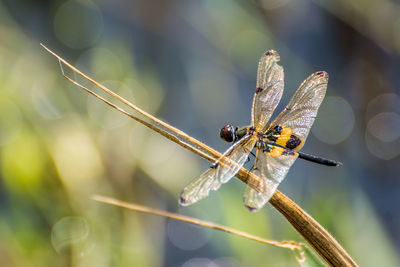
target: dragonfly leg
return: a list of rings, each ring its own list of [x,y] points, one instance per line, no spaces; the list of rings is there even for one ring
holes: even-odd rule
[[[256,169],[255,166],[255,164],[253,164],[249,170],[249,172],[251,172]]]
[[[250,157],[248,157],[246,161],[246,165],[250,160]],[[252,152],[249,153],[254,157],[257,156]]]
[[[256,165],[258,153],[261,151],[258,149],[256,151],[256,155],[253,154],[255,158],[254,164],[253,165],[251,169],[251,170],[255,169],[253,170],[257,170],[257,165]]]

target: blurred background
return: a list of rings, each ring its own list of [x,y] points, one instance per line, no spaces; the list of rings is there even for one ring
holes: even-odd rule
[[[138,106],[222,152],[229,146],[217,137],[223,124],[248,125],[259,57],[268,49],[278,50],[285,73],[285,91],[278,112],[283,108],[303,80],[314,71],[325,70],[330,76],[327,94],[303,151],[343,162],[343,167],[332,168],[297,160],[279,189],[295,201],[333,234],[361,266],[397,266],[400,248],[400,161],[400,5],[399,1],[323,1],[264,0],[254,1],[130,1],[126,0],[104,1],[41,1],[1,0],[0,8],[0,266],[154,266],[297,266],[293,254],[285,250],[267,246],[224,233],[197,227],[167,219],[112,207],[89,200],[92,194],[102,194],[124,200],[206,219],[271,239],[303,241],[281,214],[268,205],[258,213],[249,213],[242,204],[243,184],[235,178],[204,200],[189,207],[178,207],[180,190],[209,167],[209,163],[112,109],[62,78],[57,60],[39,46],[40,41],[58,53],[85,73],[127,98]]]

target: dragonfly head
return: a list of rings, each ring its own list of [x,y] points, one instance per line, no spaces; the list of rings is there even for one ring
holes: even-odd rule
[[[220,137],[225,141],[230,143],[235,141],[237,138],[236,134],[237,128],[232,126],[233,125],[227,124],[223,126],[220,131]]]

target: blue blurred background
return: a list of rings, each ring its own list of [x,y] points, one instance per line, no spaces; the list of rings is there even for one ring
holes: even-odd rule
[[[286,220],[269,205],[256,214],[249,213],[242,205],[243,184],[235,178],[205,200],[186,208],[179,207],[177,200],[182,188],[209,166],[208,162],[172,143],[88,95],[62,78],[57,61],[38,45],[42,42],[89,75],[141,107],[220,151],[229,146],[218,138],[218,130],[223,124],[249,125],[258,59],[266,49],[274,49],[279,52],[285,72],[285,92],[277,111],[282,109],[302,81],[313,72],[325,69],[330,75],[327,95],[303,151],[344,162],[343,167],[331,168],[297,160],[280,188],[333,234],[361,266],[397,266],[400,243],[400,160],[400,3],[396,1],[261,0],[257,1],[130,1],[126,0],[104,1],[41,1],[1,0],[0,7],[0,260],[2,266],[144,266],[295,266],[293,253],[226,234],[154,216],[137,213],[96,203],[88,198],[95,193],[194,216],[241,229],[267,238],[303,241]]]

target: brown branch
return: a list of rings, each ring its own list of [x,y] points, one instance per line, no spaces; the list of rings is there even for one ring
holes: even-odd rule
[[[323,227],[293,201],[276,189],[275,193],[269,201],[292,225],[309,243],[324,260],[327,263],[332,266],[358,266],[347,252],[341,246]],[[186,141],[202,149],[205,153],[190,145],[182,141],[170,133],[166,132],[158,127],[145,122],[144,125],[150,128],[167,137],[171,140],[210,161],[220,157],[220,153],[188,135],[182,131],[152,116],[97,82],[84,74],[42,44],[41,46],[76,73],[139,113],[151,120],[155,123],[164,127]],[[236,177],[259,192],[264,192],[266,186],[264,180],[243,168],[241,168]],[[140,122],[141,120],[94,93],[63,74],[63,76],[72,82],[126,115]]]

